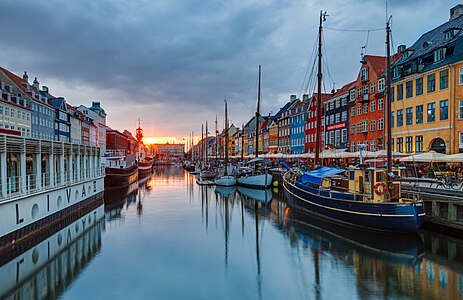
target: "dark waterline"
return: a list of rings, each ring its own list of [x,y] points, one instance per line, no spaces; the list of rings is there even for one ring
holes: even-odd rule
[[[158,166],[152,177],[143,180],[129,189],[106,195],[105,219],[95,217],[103,212],[103,206],[48,237],[27,251],[2,254],[0,269],[0,298],[21,299],[39,298],[86,299],[379,299],[463,299],[463,241],[428,232],[406,237],[374,234],[346,228],[299,213],[287,206],[283,192],[276,190],[259,191],[247,189],[204,187],[196,185],[194,177],[177,167]]]

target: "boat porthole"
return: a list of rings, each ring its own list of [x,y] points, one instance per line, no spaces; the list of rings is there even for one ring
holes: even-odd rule
[[[31,211],[31,215],[33,220],[35,220],[37,217],[39,210],[39,208],[37,204],[34,204]]]
[[[62,201],[63,203],[62,198],[61,196],[58,196],[57,200],[57,204],[58,208],[61,208],[62,206]]]
[[[60,232],[58,235],[58,240],[57,238],[58,244],[59,247],[62,243],[63,237],[62,239],[62,235]]]
[[[39,250],[37,248],[34,248],[33,252],[32,250],[32,260],[34,264],[36,264],[39,258]]]
[[[79,223],[76,223],[75,226],[75,232],[78,233],[79,231]]]
[[[77,202],[79,197],[79,191],[76,190],[75,195],[75,202]]]

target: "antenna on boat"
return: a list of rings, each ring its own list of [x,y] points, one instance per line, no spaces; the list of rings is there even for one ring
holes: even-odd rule
[[[321,143],[321,125],[322,102],[321,98],[322,78],[322,23],[326,20],[327,12],[320,11],[319,35],[318,48],[318,76],[317,74],[318,80],[317,98],[316,119],[316,140],[315,151],[314,166],[321,165],[319,162],[320,156],[319,158],[320,153]]]

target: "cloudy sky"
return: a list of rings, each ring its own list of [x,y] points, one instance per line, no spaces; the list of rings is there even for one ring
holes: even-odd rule
[[[219,127],[223,125],[223,99],[229,99],[229,117],[238,127],[254,114],[256,104],[258,64],[262,64],[262,114],[276,112],[288,99],[290,94],[303,94],[307,85],[304,81],[316,41],[320,9],[328,12],[324,34],[326,54],[325,90],[331,90],[333,83],[338,87],[355,79],[359,68],[361,47],[366,45],[366,54],[385,55],[384,31],[358,32],[340,31],[332,29],[373,29],[385,27],[385,0],[149,0],[50,0],[44,1],[0,0],[0,26],[1,30],[0,65],[20,75],[27,69],[30,78],[37,77],[41,85],[47,85],[54,96],[64,96],[69,103],[90,105],[93,100],[99,100],[108,114],[107,124],[113,128],[134,130],[140,117],[147,136],[161,136],[182,139],[194,131],[196,135],[201,131],[201,123],[206,120],[213,124],[216,114],[219,118]],[[388,0],[388,10],[392,17],[393,40],[395,49],[400,44],[410,45],[422,34],[449,19],[449,9],[462,0]]]

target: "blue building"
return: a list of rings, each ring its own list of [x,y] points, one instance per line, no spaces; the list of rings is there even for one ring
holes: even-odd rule
[[[71,128],[70,117],[67,108],[65,99],[62,97],[55,98],[51,98],[49,101],[51,105],[55,108],[55,141],[63,141],[70,142],[71,134]]]
[[[304,141],[305,128],[304,127],[306,118],[307,110],[307,102],[308,96],[304,95],[303,101],[298,103],[298,104],[291,108],[290,119],[290,136],[291,154],[300,154],[304,153],[305,146]]]

